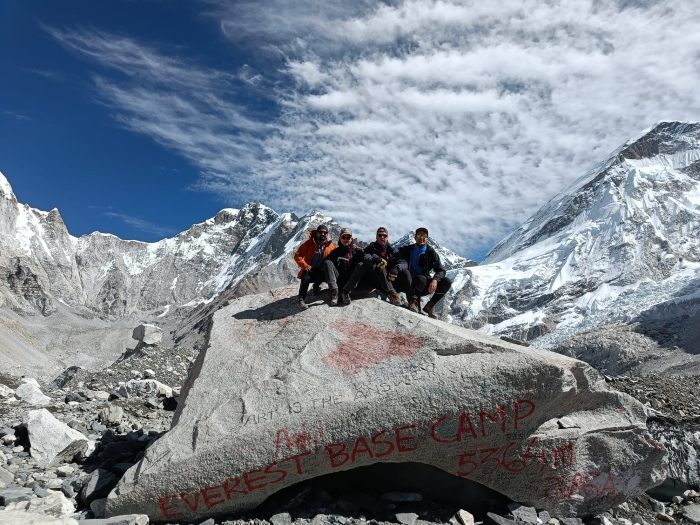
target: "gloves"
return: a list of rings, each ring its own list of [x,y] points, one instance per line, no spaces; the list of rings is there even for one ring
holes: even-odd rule
[[[389,281],[394,282],[397,277],[397,273],[393,272],[390,272],[387,277],[388,277]]]
[[[377,268],[382,269],[386,268],[388,263],[387,262],[386,260],[382,258],[377,265]]]

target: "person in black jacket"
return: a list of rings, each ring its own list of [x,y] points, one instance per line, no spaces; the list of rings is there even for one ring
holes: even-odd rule
[[[345,286],[350,279],[357,265],[362,261],[364,253],[354,244],[352,232],[351,228],[343,228],[340,233],[339,246],[329,253],[324,261],[324,271],[331,295],[331,305],[337,305],[339,297],[339,289],[342,289],[342,300],[344,304],[350,304],[351,300],[350,295],[350,289],[345,290]]]
[[[409,310],[420,314],[420,297],[431,294],[433,295],[422,310],[430,317],[436,319],[435,306],[450,289],[452,282],[446,275],[446,271],[442,264],[436,251],[428,245],[428,229],[420,227],[416,229],[415,238],[415,244],[402,247],[398,252],[395,263],[389,274],[389,279],[394,280],[397,290],[404,292],[409,302]]]
[[[368,245],[364,250],[364,256],[362,261],[356,267],[350,279],[344,287],[348,292],[355,288],[361,282],[367,286],[380,289],[389,299],[392,304],[397,305],[401,304],[400,298],[393,286],[392,282],[388,280],[387,270],[394,262],[397,250],[390,244],[388,230],[384,227],[379,227],[376,233],[376,240]]]

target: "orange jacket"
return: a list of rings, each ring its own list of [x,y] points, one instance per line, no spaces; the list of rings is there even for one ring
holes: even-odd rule
[[[309,239],[306,241],[299,247],[294,256],[295,261],[301,269],[298,273],[297,277],[300,278],[305,270],[309,270],[310,268],[309,264],[315,253],[317,248],[317,244],[313,235],[316,230],[309,230]],[[324,260],[332,250],[337,247],[330,241],[323,252]]]

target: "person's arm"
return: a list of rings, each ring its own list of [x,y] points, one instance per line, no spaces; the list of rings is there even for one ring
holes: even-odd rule
[[[309,242],[314,242],[310,239],[302,244],[297,250],[294,256],[294,260],[301,269],[309,271],[311,268],[308,263],[305,259],[305,255],[307,252],[307,246]]]

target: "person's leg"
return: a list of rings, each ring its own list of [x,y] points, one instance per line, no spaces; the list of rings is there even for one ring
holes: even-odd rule
[[[413,284],[415,292],[415,296],[419,298],[423,296],[428,294],[427,289],[428,281],[425,275],[417,275],[413,277]]]
[[[337,305],[338,301],[338,294],[339,294],[337,281],[339,273],[333,262],[328,260],[324,262],[323,269],[323,273],[325,280],[328,284],[330,293],[330,305]]]
[[[444,277],[438,281],[437,287],[435,292],[426,305],[424,306],[423,311],[432,318],[438,318],[434,311],[437,304],[445,295],[449,290],[452,284],[452,282],[448,277]]]
[[[304,310],[308,308],[305,302],[308,291],[309,286],[313,279],[310,271],[304,271],[301,276],[300,279],[299,296],[298,294],[297,304],[300,309]]]
[[[349,292],[355,288],[360,281],[365,275],[371,267],[371,263],[365,261],[358,263],[348,281],[343,287],[345,291]]]

